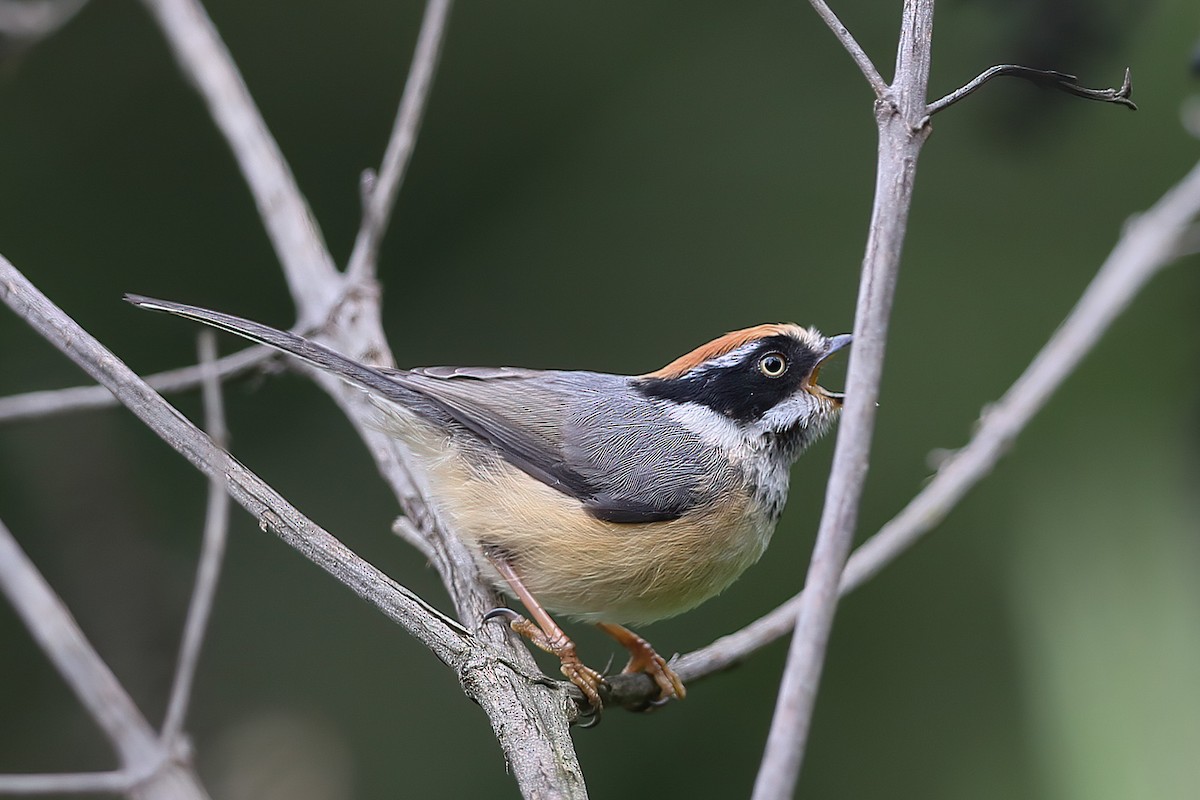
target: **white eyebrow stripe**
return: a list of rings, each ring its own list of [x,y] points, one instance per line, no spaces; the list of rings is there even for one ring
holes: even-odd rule
[[[701,374],[715,370],[723,369],[739,365],[760,345],[763,340],[759,339],[747,343],[717,358],[702,363],[691,369],[685,376]]]

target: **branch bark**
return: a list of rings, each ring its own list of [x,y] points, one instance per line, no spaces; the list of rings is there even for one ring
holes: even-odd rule
[[[156,19],[185,74],[193,82],[230,147],[253,196],[261,218],[281,263],[285,276],[304,323],[319,322],[318,314],[338,292],[336,270],[318,225],[277,144],[272,137],[228,51],[203,7],[193,0],[144,0],[146,6]]]
[[[414,148],[440,55],[444,35],[452,5],[451,0],[430,0],[427,5],[394,126],[378,173],[364,173],[364,179],[363,218],[346,270],[347,277],[353,282],[374,278],[379,249]]]
[[[111,392],[146,425],[207,476],[220,480],[232,497],[266,527],[398,623],[448,665],[457,666],[464,661],[472,639],[469,631],[352,553],[334,537],[301,514],[281,496],[225,452],[142,381],[128,367],[39,292],[7,259],[0,255],[0,299],[58,349]]]
[[[1185,246],[1200,215],[1200,162],[1148,210],[1135,218],[1124,228],[1120,238],[1067,317],[1032,362],[1001,398],[986,408],[969,442],[940,463],[937,472],[903,509],[849,557],[837,588],[840,598],[862,586],[939,525],[950,511],[1003,459],[1019,435],[1153,277],[1187,252]],[[673,661],[672,666],[684,681],[693,682],[741,663],[763,647],[792,632],[803,595],[803,591],[745,627]],[[621,676],[613,688],[619,702],[632,705],[651,699],[657,690],[647,676]]]
[[[92,385],[26,393],[0,398],[0,424],[25,421],[83,410],[111,407],[119,404],[107,387]],[[195,388],[201,384],[204,368],[197,365],[161,372],[144,378],[147,384],[158,392],[166,393]],[[266,362],[276,356],[275,351],[264,347],[250,347],[217,360],[215,365],[219,375],[223,378],[238,375]]]
[[[182,70],[197,87],[227,140],[253,193],[297,304],[299,327],[316,326],[320,332],[315,338],[341,351],[377,363],[393,363],[382,330],[378,294],[371,282],[357,282],[337,273],[306,204],[214,27],[196,0],[145,0],[170,42]],[[486,712],[516,781],[527,797],[585,797],[587,792],[567,727],[579,709],[565,690],[526,676],[540,674],[530,654],[514,635],[493,625],[478,634],[500,656],[484,658],[459,671],[465,690]],[[452,596],[460,619],[475,620],[496,603],[490,588],[484,584],[469,553],[433,511],[419,475],[410,469],[401,445],[368,425],[376,413],[361,395],[330,376],[317,374],[313,378],[333,397],[356,427],[408,518],[428,538],[434,564]],[[449,11],[449,5],[439,5],[425,16],[428,26]],[[399,182],[402,169],[381,180]],[[436,46],[418,50],[436,56]],[[401,110],[400,120],[412,117]],[[400,143],[390,150],[400,154]]]
[[[804,754],[829,634],[836,609],[838,583],[851,546],[867,470],[888,327],[907,224],[917,159],[930,129],[924,124],[932,42],[933,0],[905,0],[894,82],[875,106],[880,140],[875,196],[855,319],[855,343],[848,365],[845,406],[839,428],[824,509],[799,606],[797,622],[762,763],[753,794],[755,800],[772,800],[792,797]]]
[[[92,647],[64,604],[42,577],[5,526],[0,521],[0,587],[40,647],[51,660],[72,691],[105,733],[117,752],[127,784],[121,787],[130,797],[151,800],[200,800],[208,797],[191,769],[173,760],[173,754],[163,749],[154,731],[108,667]],[[113,780],[114,773],[106,773],[106,777],[95,774],[80,778],[73,776],[6,776],[0,783],[0,792],[27,791],[32,788],[49,792],[58,780],[56,791],[62,791],[62,786],[80,782],[98,784]],[[5,262],[0,268],[0,285],[5,282]]]
[[[854,61],[875,93],[877,98],[881,99],[887,94],[889,87],[871,60],[850,32],[824,0],[810,0],[811,5]]]
[[[178,663],[162,729],[162,740],[169,747],[180,739],[203,641],[214,602],[227,539],[229,510],[229,498],[220,479],[210,478],[205,522],[195,583],[184,628]],[[199,334],[199,364],[204,372],[203,395],[207,429],[210,440],[219,448],[227,449],[228,439],[216,360],[216,337],[214,331],[206,330]]]

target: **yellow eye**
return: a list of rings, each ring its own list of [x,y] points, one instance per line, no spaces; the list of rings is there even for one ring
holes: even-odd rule
[[[787,361],[783,354],[776,352],[765,354],[758,362],[758,368],[763,375],[770,378],[777,378],[781,376],[786,372],[788,365]]]

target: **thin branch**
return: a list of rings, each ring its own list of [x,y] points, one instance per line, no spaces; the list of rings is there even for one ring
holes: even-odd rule
[[[1090,100],[1121,105],[1132,110],[1138,110],[1130,98],[1132,89],[1130,68],[1126,68],[1122,84],[1120,88],[1092,89],[1079,85],[1077,76],[1052,70],[1042,70],[1016,65],[998,65],[990,68],[965,85],[928,105],[926,115],[931,116],[945,109],[974,92],[995,77],[1017,77],[1045,87],[1051,88]]]
[[[1150,278],[1176,258],[1179,243],[1200,211],[1200,163],[1179,183],[1166,193],[1152,208],[1128,223],[1119,241],[1065,321],[1025,371],[999,401],[987,408],[970,443],[947,460],[921,493],[871,539],[859,548],[842,578],[848,592],[872,577],[937,524],[994,466],[1020,432],[1126,308]]]
[[[39,646],[52,662],[81,703],[105,733],[117,752],[125,775],[147,776],[138,789],[138,796],[166,800],[200,799],[208,797],[193,773],[182,765],[169,762],[169,752],[162,748],[149,724],[109,668],[92,647],[67,608],[28,558],[7,528],[0,521],[0,590],[7,598]],[[8,776],[7,783],[47,784],[53,776]],[[84,778],[66,775],[62,777],[64,784],[99,780],[95,775]]]
[[[53,304],[24,278],[9,261],[0,256],[0,299],[93,378],[110,389],[120,401],[159,436],[205,474],[222,480],[233,498],[259,520],[262,527],[273,530],[282,539],[376,607],[433,651],[438,658],[452,666],[460,666],[471,649],[471,633],[347,549],[342,543],[308,519],[250,471],[212,443],[210,439],[144,383],[115,356]]]
[[[113,771],[109,772],[46,774],[0,774],[0,795],[19,795],[23,796],[77,794],[119,794],[127,792],[133,782],[130,775],[124,771]]]
[[[889,87],[865,52],[853,36],[827,4],[822,0],[810,0],[810,4],[834,34],[862,72],[875,94],[877,98],[883,98],[888,91]]]
[[[452,4],[451,0],[428,0],[394,126],[378,173],[363,182],[363,219],[345,272],[352,284],[374,277],[380,246],[413,151],[439,60],[446,27]]]
[[[196,84],[236,155],[269,231],[297,232],[292,238],[271,234],[298,308],[299,327],[320,327],[322,342],[377,364],[393,363],[381,325],[378,294],[373,284],[353,283],[338,275],[278,148],[263,125],[228,52],[196,0],[145,0],[171,41],[184,73]],[[567,726],[577,708],[564,693],[497,666],[491,657],[474,660],[459,672],[465,692],[485,710],[520,790],[529,797],[584,797],[586,789]],[[410,468],[404,446],[371,426],[377,412],[363,396],[330,375],[313,375],[317,383],[338,403],[359,432],[385,480],[391,485],[406,515],[425,534],[436,557],[433,562],[451,594],[461,619],[478,619],[496,601],[490,588],[484,583],[470,553],[431,508],[422,479]],[[515,637],[494,625],[478,636],[523,672],[537,672],[532,656]],[[259,187],[261,170],[272,176],[286,203],[273,204]],[[305,553],[303,544],[291,542]]]
[[[316,221],[284,157],[266,125],[228,51],[202,5],[194,0],[143,0],[164,33],[184,74],[192,81],[203,98],[212,117],[231,148],[252,195],[279,260],[304,325],[318,323],[329,299],[338,293],[334,287],[341,281]]]
[[[229,497],[220,478],[214,476],[210,479],[204,530],[195,584],[185,624],[178,663],[161,734],[164,746],[171,750],[181,736],[202,645],[214,602],[226,545],[229,516]],[[203,395],[206,420],[205,425],[212,443],[223,449],[227,448],[228,434],[224,415],[219,374],[216,368],[216,339],[214,330],[202,330],[199,337],[199,366],[204,370]]]
[[[363,560],[299,512],[260,479],[219,448],[94,339],[37,291],[7,260],[0,256],[0,298],[96,380],[108,387],[143,422],[207,476],[224,476],[227,492],[267,528],[401,626],[456,672],[466,694],[486,711],[522,792],[531,797],[586,798],[586,790],[567,727],[577,707],[567,694],[530,677],[538,670],[528,651],[499,626],[488,626],[478,637]],[[339,387],[325,387],[359,428],[385,476],[394,487],[412,487],[413,496],[402,496],[407,509],[420,514],[421,525],[440,534],[435,540],[439,566],[465,619],[479,619],[493,597],[483,587],[466,547],[442,531],[433,512],[423,512],[423,499],[403,461],[403,452],[392,439],[377,431],[368,431],[362,421],[371,417],[361,393],[346,393]],[[368,324],[370,315],[348,303],[355,325]]]
[[[51,660],[68,685],[118,750],[124,764],[140,763],[157,755],[158,749],[153,730],[108,667],[90,644],[65,605],[41,575],[5,526],[0,521],[0,588],[40,647]]]
[[[942,463],[934,476],[904,509],[850,555],[837,590],[842,597],[862,586],[934,528],[996,464],[1008,451],[1019,433],[1064,382],[1151,278],[1180,257],[1179,244],[1194,234],[1194,221],[1200,214],[1200,162],[1183,180],[1129,225],[1068,316],[1033,361],[1003,397],[988,407],[969,442]],[[793,631],[803,591],[749,625],[671,662],[676,672],[689,683],[738,665],[760,649]],[[654,697],[658,690],[648,676],[617,676],[612,693],[621,704],[636,705]]]
[[[97,385],[31,392],[0,398],[0,424],[24,421],[84,410],[103,408],[118,405],[118,401],[106,387]],[[150,387],[161,393],[170,393],[194,388],[202,383],[204,370],[200,364],[154,374],[143,378]],[[218,375],[222,378],[236,376],[268,361],[277,356],[276,352],[267,347],[253,346],[219,359],[215,363]]]
[[[396,518],[393,523],[392,531],[411,546],[415,548],[431,562],[437,558],[436,552],[423,532],[408,518],[402,516]]]
[[[917,159],[929,129],[920,123],[925,113],[933,24],[933,0],[905,0],[891,103],[876,103],[880,140],[875,197],[854,325],[855,343],[848,365],[845,407],[837,438],[824,509],[807,575],[796,625],[768,739],[753,795],[756,800],[781,800],[792,798],[802,762],[827,644],[837,604],[837,586],[851,546],[867,471],[887,334],[911,201]]]

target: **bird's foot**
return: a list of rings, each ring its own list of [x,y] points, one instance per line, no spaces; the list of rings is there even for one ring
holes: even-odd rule
[[[536,647],[559,658],[561,673],[579,688],[593,710],[592,716],[598,721],[603,704],[600,692],[605,682],[602,674],[584,664],[578,656],[576,646],[572,640],[559,630],[554,636],[548,635],[538,625],[510,609],[497,607],[483,617],[483,622],[502,617],[507,619],[512,630],[526,638]],[[588,727],[597,723],[592,721]]]
[[[625,627],[610,623],[597,623],[599,627],[615,639],[630,652],[631,657],[623,672],[627,673],[644,672],[652,678],[659,689],[659,699],[650,703],[650,707],[658,707],[672,698],[682,700],[686,695],[686,690],[681,680],[664,658],[657,653],[647,640]]]

